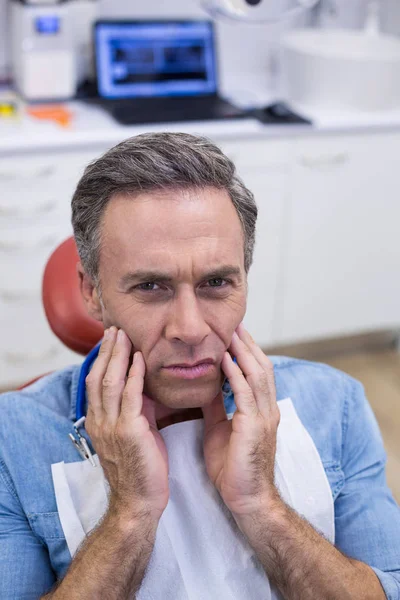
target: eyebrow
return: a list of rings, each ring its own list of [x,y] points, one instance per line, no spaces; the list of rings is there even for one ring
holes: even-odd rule
[[[173,277],[166,273],[156,270],[148,270],[140,269],[134,272],[127,272],[119,281],[119,286],[124,289],[137,282],[151,282],[156,281],[162,283],[171,283],[174,279]],[[239,267],[232,265],[225,265],[214,269],[204,274],[201,278],[203,280],[222,278],[223,279],[230,276],[236,276],[240,283],[242,279],[241,274],[241,270]]]

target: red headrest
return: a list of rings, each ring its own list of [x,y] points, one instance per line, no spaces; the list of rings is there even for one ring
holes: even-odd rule
[[[78,275],[76,271],[76,266],[79,261],[75,240],[72,236],[66,240],[53,252],[48,261],[45,269],[43,279],[42,294],[44,309],[51,328],[55,334],[67,347],[76,352],[85,355],[100,341],[103,335],[103,325],[88,315],[80,290]]]

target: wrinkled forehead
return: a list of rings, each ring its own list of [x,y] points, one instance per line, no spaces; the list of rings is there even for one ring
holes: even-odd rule
[[[128,268],[158,268],[163,267],[181,269],[201,270],[215,263],[232,262],[243,268],[244,260],[243,232],[239,217],[227,192],[213,188],[207,188],[200,190],[171,190],[160,192],[143,194],[132,197],[125,195],[116,196],[109,202],[102,221],[102,238],[100,256],[100,268],[103,273],[111,271],[114,275]]]

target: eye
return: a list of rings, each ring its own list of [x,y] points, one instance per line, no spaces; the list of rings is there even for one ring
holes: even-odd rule
[[[207,283],[210,285],[208,287],[214,288],[218,288],[225,287],[224,283],[225,284],[231,283],[229,281],[222,278],[213,278],[207,281]]]
[[[154,282],[146,282],[139,284],[134,288],[143,291],[157,291],[154,286],[156,286],[158,285]]]

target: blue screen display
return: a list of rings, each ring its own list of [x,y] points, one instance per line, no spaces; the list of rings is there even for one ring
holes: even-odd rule
[[[60,30],[60,18],[57,16],[48,15],[35,18],[35,29],[37,33],[45,35],[52,35],[57,34]]]
[[[96,27],[96,58],[99,95],[108,98],[120,98],[209,94],[217,92],[215,59],[212,24],[206,20],[180,23],[165,22],[121,23],[98,23]]]

